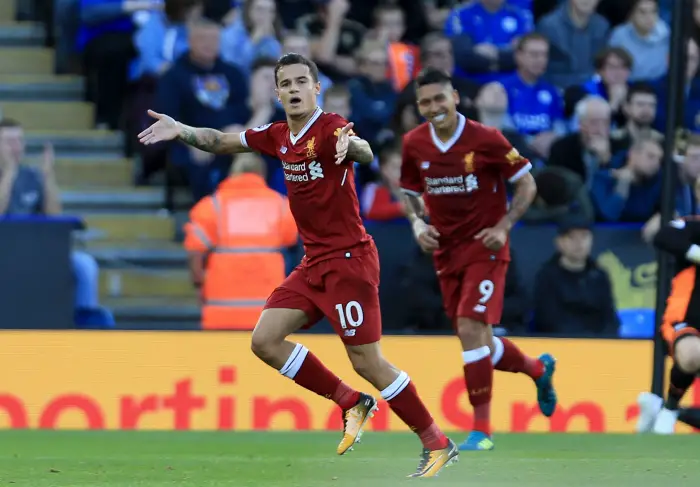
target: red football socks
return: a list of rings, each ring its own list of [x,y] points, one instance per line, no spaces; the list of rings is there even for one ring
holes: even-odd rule
[[[349,409],[356,405],[360,398],[360,393],[341,381],[338,385],[335,392],[331,396],[331,400],[343,409]]]
[[[491,432],[490,416],[493,378],[493,366],[491,361],[490,350],[487,345],[478,349],[463,352],[464,372],[467,390],[470,402],[474,409],[474,413],[473,430],[482,432],[490,436]]]
[[[544,365],[539,359],[526,356],[513,342],[506,338],[502,337],[495,337],[494,341],[500,340],[503,345],[503,349],[502,356],[494,365],[495,370],[504,371],[515,373],[523,373],[535,380],[541,377],[545,370]],[[499,353],[496,349],[495,356]]]
[[[429,450],[436,450],[444,448],[448,445],[448,439],[436,424],[420,398],[415,387],[406,373],[402,371],[393,383],[381,391],[382,398],[387,401],[393,411],[410,429],[418,435],[424,447]]]
[[[287,377],[292,379],[300,386],[310,391],[334,401],[344,410],[354,406],[359,399],[360,393],[350,387],[323,365],[321,361],[304,346],[297,344],[294,350],[280,372]]]

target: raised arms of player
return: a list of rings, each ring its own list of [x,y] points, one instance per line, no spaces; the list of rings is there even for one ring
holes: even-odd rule
[[[216,154],[230,154],[251,151],[248,147],[244,146],[239,133],[226,133],[210,128],[195,128],[183,124],[166,115],[148,110],[148,114],[157,121],[138,135],[141,144],[148,145],[159,142],[177,139],[189,145],[204,151]]]
[[[685,259],[695,264],[700,264],[700,221],[696,220],[687,220],[677,219],[662,227],[653,239],[654,246],[661,250],[671,253],[677,258],[681,259]]]

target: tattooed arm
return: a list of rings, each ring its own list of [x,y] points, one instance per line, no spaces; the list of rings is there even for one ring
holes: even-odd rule
[[[241,133],[226,133],[210,128],[196,128],[185,125],[166,115],[149,110],[148,114],[157,121],[138,135],[140,141],[144,146],[177,139],[200,150],[216,154],[230,154],[250,151]]]
[[[251,151],[241,143],[240,133],[226,133],[210,128],[195,128],[183,124],[179,124],[180,126],[177,138],[186,144],[207,152],[218,154],[229,154],[245,152]]]
[[[369,164],[375,159],[370,145],[367,141],[357,137],[350,137],[347,154],[347,159],[363,164]]]
[[[532,203],[535,198],[537,190],[535,180],[531,173],[527,172],[513,183],[515,188],[514,194],[511,201],[509,210],[505,216],[499,222],[497,226],[505,229],[508,231],[516,224],[525,213]]]

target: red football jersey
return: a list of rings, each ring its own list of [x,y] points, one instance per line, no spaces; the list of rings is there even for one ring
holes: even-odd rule
[[[344,118],[336,114],[324,112],[318,107],[312,117],[296,136],[291,134],[286,121],[277,122],[241,132],[241,143],[254,151],[279,159],[283,168],[290,206],[305,248],[305,263],[310,264],[327,258],[340,257],[348,250],[370,240],[361,220],[355,185],[353,162],[347,160],[339,165],[335,164],[335,148],[339,131],[348,123]]]
[[[507,213],[506,181],[513,182],[530,171],[532,164],[518,153],[499,131],[470,120],[458,113],[459,120],[457,130],[450,140],[443,142],[438,138],[432,125],[426,122],[404,135],[401,183],[403,190],[410,194],[423,195],[430,217],[430,222],[440,233],[439,243],[440,249],[434,255],[438,273],[460,272],[471,262],[487,260],[510,260],[508,244],[498,251],[491,251],[473,237],[481,230],[494,226]]]

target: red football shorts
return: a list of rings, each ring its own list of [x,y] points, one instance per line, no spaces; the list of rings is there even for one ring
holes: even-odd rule
[[[331,259],[319,262],[310,267],[303,265],[297,266],[279,287],[275,289],[266,302],[265,309],[275,308],[300,309],[308,316],[308,324],[303,328],[310,328],[325,316],[330,322],[344,344],[353,346],[373,343],[380,340],[382,329],[378,290],[379,284],[379,262],[377,249],[373,246],[368,249],[358,250],[355,256],[351,250],[344,257]]]
[[[506,275],[509,262],[499,260],[474,262],[466,267],[462,273],[440,275],[439,280],[445,309],[449,318],[455,323],[457,318],[463,317],[472,319],[490,325],[499,324],[502,316]]]

